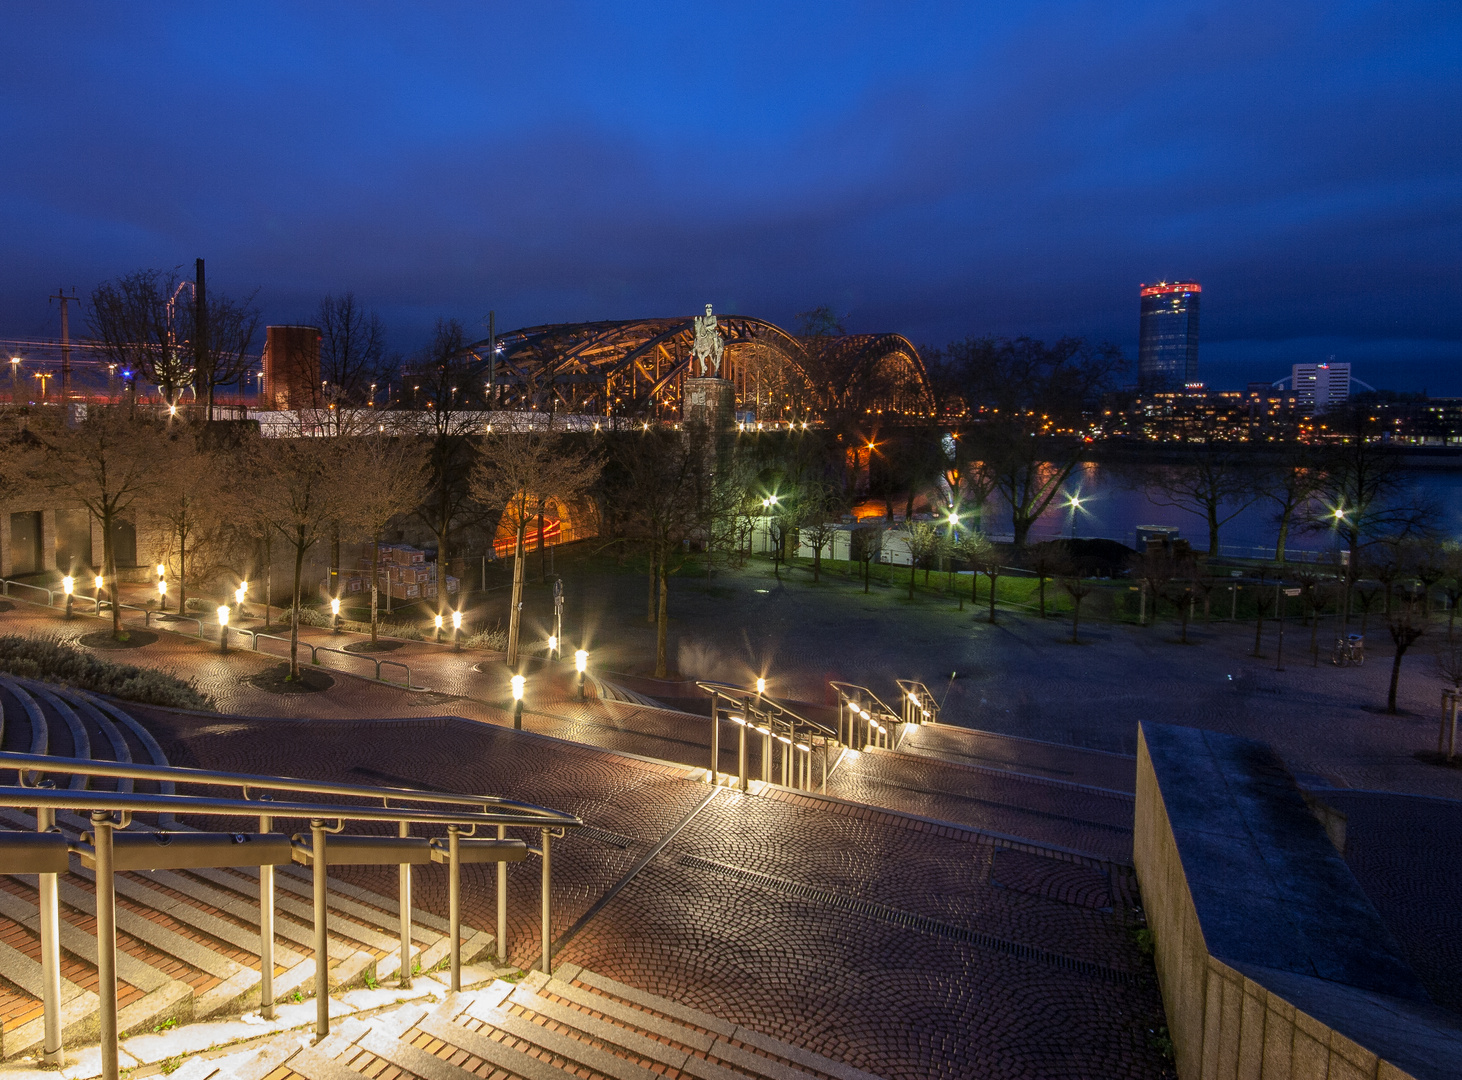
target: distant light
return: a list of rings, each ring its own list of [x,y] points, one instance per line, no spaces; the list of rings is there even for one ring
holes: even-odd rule
[[[524,686],[525,680],[523,675],[514,675],[511,679],[512,696],[515,701],[521,700],[524,695]]]
[[[441,630],[443,626],[443,617],[440,613],[434,617],[436,630]]]
[[[102,576],[99,575],[94,578],[94,588],[99,591],[104,588],[104,580]]]
[[[167,592],[167,584],[165,580],[161,579],[158,582],[158,590],[160,597],[165,597]]]
[[[156,568],[156,571],[159,577],[164,577],[166,570],[165,564],[159,563]]]

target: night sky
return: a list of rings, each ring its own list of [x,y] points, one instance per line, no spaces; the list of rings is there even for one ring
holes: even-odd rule
[[[1234,386],[1334,354],[1374,386],[1462,393],[1462,4],[1443,3],[877,4],[6,4],[0,15],[5,60],[0,100],[0,336],[29,338],[58,332],[45,294],[147,266],[185,269],[205,256],[211,289],[257,293],[268,322],[308,321],[322,293],[352,289],[386,319],[394,349],[415,350],[437,317],[457,317],[478,337],[491,307],[502,329],[538,323],[694,313],[705,303],[790,326],[797,311],[828,303],[853,331],[896,331],[930,345],[973,334],[1087,335],[1136,351],[1139,282],[1191,275],[1204,285],[1200,371],[1211,386]]]

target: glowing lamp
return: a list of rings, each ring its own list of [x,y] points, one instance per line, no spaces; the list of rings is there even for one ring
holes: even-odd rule
[[[156,568],[157,575],[161,578],[165,576],[166,569],[165,564],[159,563]]]
[[[766,680],[763,678],[757,678],[756,683],[757,692],[759,695],[765,693],[766,687]]]
[[[434,616],[435,630],[440,631],[443,626],[443,617],[440,613]]]
[[[556,651],[558,647],[558,640],[556,635],[550,635],[548,639],[548,648],[550,652]]]
[[[582,675],[586,671],[587,665],[587,652],[583,648],[575,651],[575,667],[577,672]]]
[[[230,610],[228,605],[220,605],[217,609],[218,622],[221,627],[228,626]]]
[[[104,588],[104,580],[102,576],[99,575],[94,578],[94,588],[99,591]]]
[[[340,611],[340,601],[337,597],[330,600],[332,616],[338,616]]]
[[[524,695],[524,688],[525,680],[523,675],[514,675],[511,679],[512,696],[515,701],[521,701]]]
[[[452,622],[454,630],[460,628],[462,624],[462,614],[460,610],[452,612]]]
[[[163,579],[158,580],[158,591],[161,598],[165,598],[167,591],[167,582]]]
[[[64,576],[62,580],[62,585],[64,594],[69,597],[73,594],[74,588],[74,578],[70,576]]]

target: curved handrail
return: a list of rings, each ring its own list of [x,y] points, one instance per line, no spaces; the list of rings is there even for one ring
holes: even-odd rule
[[[245,798],[239,802],[247,814],[258,814],[264,808],[271,816],[285,814],[285,804],[271,801],[263,808],[260,800],[248,798],[249,790],[270,790],[386,800],[392,799],[448,805],[478,805],[494,824],[575,827],[583,823],[576,815],[494,796],[302,780],[295,778],[194,769],[174,766],[153,766],[14,753],[0,753],[0,768],[16,768],[28,771],[241,787]],[[385,816],[375,815],[369,820],[397,820],[404,808],[381,807]],[[504,808],[495,812],[490,807]]]
[[[18,586],[45,593],[47,597],[46,606],[54,606],[54,591],[48,588],[10,579],[0,579],[0,594],[8,597],[11,586]]]
[[[900,679],[896,681],[905,702],[904,717],[906,722],[923,723],[938,723],[940,707],[931,691],[921,681]],[[913,715],[913,710],[908,708],[909,703],[921,711],[922,716],[916,719]]]
[[[814,730],[817,735],[837,739],[837,733],[824,723],[807,718],[764,694],[758,694],[755,690],[733,684],[722,683],[708,680],[697,680],[696,685],[709,693],[722,696],[751,705],[754,711],[772,713],[774,718],[786,718],[793,723],[803,725]]]
[[[828,684],[847,697],[846,690],[853,690],[865,696],[878,706],[881,712],[896,719],[900,716],[899,712],[892,709],[884,702],[870,689],[859,684],[854,684],[830,679]]]

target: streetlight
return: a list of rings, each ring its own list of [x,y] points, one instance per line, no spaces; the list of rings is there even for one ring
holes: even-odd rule
[[[104,587],[104,578],[100,575],[96,575],[94,579],[94,594],[95,598],[96,614],[100,615],[101,607],[102,594]]]
[[[511,685],[513,700],[513,710],[514,730],[522,730],[522,715],[525,678],[521,674],[512,676]]]
[[[1069,521],[1071,533],[1071,539],[1075,540],[1075,527],[1076,513],[1080,510],[1082,501],[1079,494],[1074,494],[1070,496],[1065,504],[1069,511]]]
[[[583,700],[585,696],[585,677],[587,666],[587,651],[581,648],[575,651],[575,665],[577,676],[579,700]]]
[[[434,616],[435,634],[435,638],[436,642],[440,642],[443,628],[443,615],[439,613]]]
[[[461,636],[462,614],[460,610],[454,610],[452,613],[452,621],[454,636],[454,651],[461,651],[461,644],[460,640]]]
[[[558,639],[556,635],[550,634],[547,640],[548,659],[554,659],[556,655],[558,647]]]
[[[758,696],[762,696],[765,692],[766,688],[766,682],[765,678],[759,677],[756,680],[756,688]]]
[[[220,654],[226,654],[227,650],[227,632],[230,610],[227,604],[218,605],[217,612],[218,620],[220,628]]]
[[[63,591],[65,595],[65,617],[69,620],[72,616],[72,610],[74,586],[74,578],[68,575],[63,577],[62,581]]]
[[[248,584],[244,580],[236,589],[234,593],[235,603],[240,619],[244,615],[242,606],[248,589]]]
[[[336,634],[340,633],[339,625],[340,605],[340,601],[338,597],[330,600],[332,619],[332,632]]]
[[[12,402],[18,401],[18,368],[21,361],[21,356],[15,355],[10,358],[11,370],[12,396]]]
[[[167,584],[165,579],[159,578],[157,585],[159,596],[159,611],[166,611],[166,606]]]

